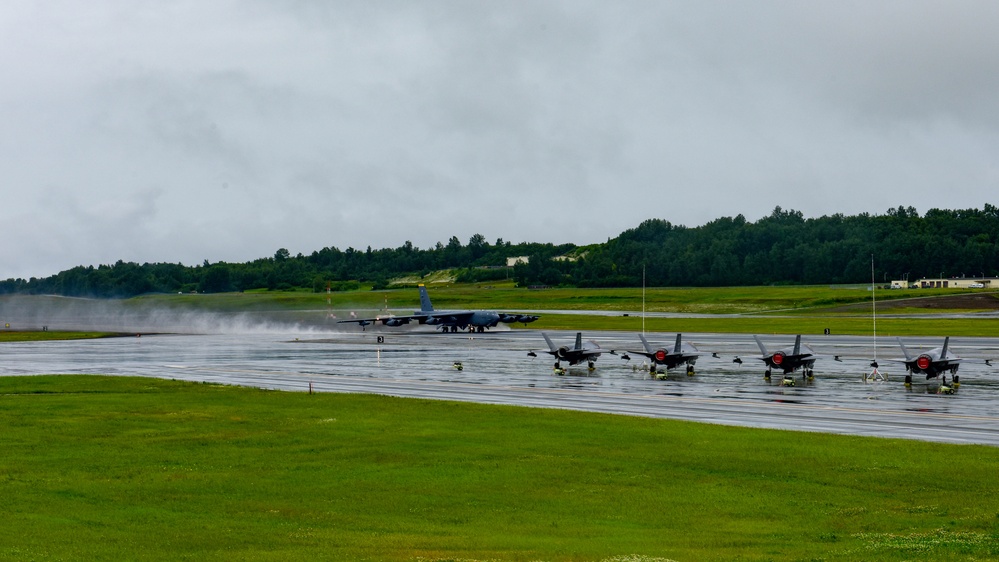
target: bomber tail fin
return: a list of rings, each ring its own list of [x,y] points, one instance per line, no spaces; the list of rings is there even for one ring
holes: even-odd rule
[[[425,285],[421,283],[418,286],[420,294],[421,312],[433,312],[434,309]]]

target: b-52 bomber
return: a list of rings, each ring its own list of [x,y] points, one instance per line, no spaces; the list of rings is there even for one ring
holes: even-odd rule
[[[682,341],[682,334],[678,333],[672,350],[664,348],[654,349],[642,333],[638,335],[644,345],[645,351],[630,351],[626,352],[646,356],[650,361],[650,373],[655,375],[657,371],[657,365],[662,365],[667,370],[686,364],[688,376],[694,374],[694,365],[698,357],[705,354],[698,352],[693,345]],[[629,358],[626,354],[623,358]]]
[[[534,315],[475,310],[461,310],[439,311],[434,309],[425,285],[420,283],[418,287],[420,293],[421,309],[411,315],[342,320],[337,323],[357,323],[363,328],[368,325],[381,324],[385,326],[396,327],[408,324],[414,321],[421,325],[430,325],[439,327],[444,332],[458,332],[458,329],[472,331],[483,332],[488,328],[497,326],[499,322],[508,323],[521,323],[526,324],[537,320],[540,316]]]
[[[914,356],[909,351],[900,338],[896,338],[905,358],[901,359],[892,359],[892,361],[904,363],[908,373],[905,378],[906,385],[911,385],[913,373],[926,374],[926,381],[948,372],[952,373],[955,387],[960,383],[957,373],[961,359],[948,350],[949,336],[944,339],[943,348],[934,348]],[[946,383],[945,376],[942,384]]]
[[[590,369],[595,368],[595,361],[603,351],[595,342],[583,342],[581,332],[577,332],[574,347],[565,346],[557,347],[551,339],[545,332],[541,333],[548,345],[549,350],[542,350],[542,351],[556,357],[554,367],[557,371],[561,369],[561,361],[567,361],[570,366],[578,364],[585,361]],[[537,352],[531,350],[527,356],[536,357]]]
[[[812,367],[817,357],[809,346],[801,343],[801,334],[796,336],[793,348],[783,348],[774,352],[769,351],[758,336],[754,337],[763,355],[750,357],[764,361],[767,366],[765,373],[765,379],[770,380],[772,369],[777,368],[782,370],[785,376],[799,369],[803,370],[803,376],[809,378],[813,376]],[[739,356],[733,361],[741,364],[742,360]]]

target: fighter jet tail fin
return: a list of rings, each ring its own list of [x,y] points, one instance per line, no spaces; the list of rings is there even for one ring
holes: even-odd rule
[[[905,346],[900,337],[896,337],[897,341],[907,361],[911,361],[912,360],[912,356],[911,355]]]
[[[649,353],[653,353],[654,352],[652,348],[652,347],[643,334],[639,334],[639,336],[644,346],[645,350]]]
[[[764,356],[768,355],[769,353],[766,347],[761,340],[758,335],[754,335],[754,338],[758,345],[761,351]]]
[[[800,355],[801,343],[801,336],[800,334],[796,336],[796,337],[792,355],[796,356]]]
[[[557,351],[558,349],[555,345],[551,339],[546,333],[542,332],[542,336],[543,336],[550,350],[553,352]]]
[[[674,349],[674,353],[680,354],[681,350],[681,339],[682,335],[683,334],[679,333],[677,335],[675,344]]]
[[[949,337],[948,335],[945,339],[941,352],[941,354],[940,358],[943,359],[947,359],[948,348],[949,344]]]
[[[581,332],[577,332],[575,341],[575,345],[574,349],[579,350],[583,349],[582,342],[582,336]]]
[[[421,283],[418,286],[420,294],[421,308],[421,312],[433,312],[434,309],[425,285]]]

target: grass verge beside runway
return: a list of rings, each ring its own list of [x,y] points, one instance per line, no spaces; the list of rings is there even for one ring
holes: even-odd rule
[[[103,332],[56,331],[41,330],[35,331],[18,331],[4,330],[0,332],[0,342],[29,341],[49,341],[60,340],[93,339],[111,337],[120,337],[126,335],[117,333]],[[134,336],[132,333],[127,336]]]
[[[655,332],[745,333],[766,334],[800,334],[821,336],[827,327],[833,335],[871,335],[873,330],[872,318],[848,316],[773,316],[753,316],[706,318],[679,318],[645,317],[645,330]],[[990,337],[999,334],[999,318],[895,318],[878,316],[877,321],[877,333],[879,338],[899,336],[927,336]],[[527,326],[532,329],[545,330],[611,330],[641,332],[643,323],[641,316],[603,316],[579,314],[545,314],[537,321]]]
[[[4,428],[0,469],[4,506],[0,537],[0,559],[388,560],[625,560],[774,560],[965,560],[999,558],[999,500],[993,492],[998,448],[712,426],[694,423],[574,412],[355,395],[291,393],[153,379],[82,376],[0,377],[0,422]]]
[[[871,293],[868,285],[777,286],[677,288],[556,288],[538,290],[516,288],[511,281],[492,284],[465,284],[427,285],[435,309],[532,310],[570,310],[637,311],[660,312],[721,314],[828,309],[841,306],[871,303]],[[365,290],[325,293],[262,291],[217,294],[149,295],[124,301],[132,305],[149,305],[228,312],[286,310],[312,310],[326,308],[328,296],[333,309],[372,312],[386,307],[397,310],[414,310],[420,307],[419,296],[414,287],[375,291]],[[921,290],[877,290],[878,302],[897,299],[942,297],[963,294],[984,294],[980,291],[956,289],[925,289]]]

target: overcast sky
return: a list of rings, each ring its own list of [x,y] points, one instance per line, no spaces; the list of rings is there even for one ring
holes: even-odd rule
[[[893,207],[976,209],[999,201],[999,3],[991,1],[812,2],[610,1],[329,1],[60,1],[5,0],[0,12],[0,279],[51,275],[74,266],[116,262],[240,262],[273,255],[279,247],[307,255],[324,247],[398,247],[408,240],[421,249],[479,233],[489,240],[588,244],[605,241],[651,217],[691,226],[740,213],[753,222],[779,206],[811,216],[884,212]]]

